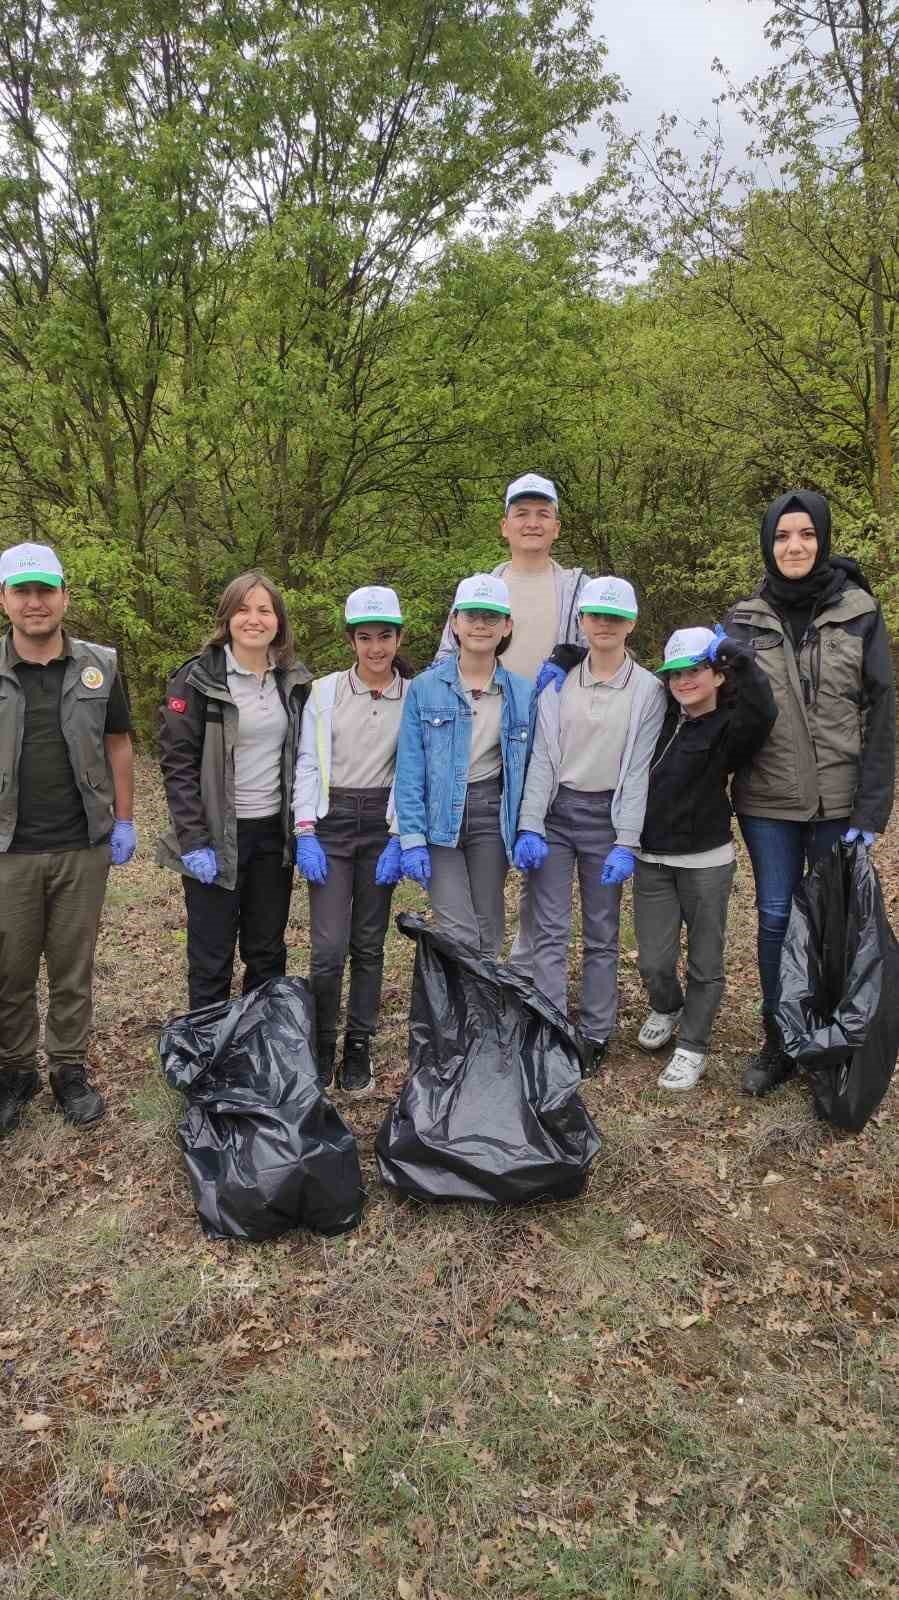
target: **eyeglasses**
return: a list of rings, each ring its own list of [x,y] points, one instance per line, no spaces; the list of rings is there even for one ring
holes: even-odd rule
[[[479,622],[484,625],[497,626],[501,625],[505,619],[503,615],[491,610],[470,609],[466,608],[460,613],[472,622]]]

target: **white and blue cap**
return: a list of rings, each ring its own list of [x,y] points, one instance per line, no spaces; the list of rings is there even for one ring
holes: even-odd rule
[[[558,508],[558,496],[554,483],[550,480],[536,473],[528,473],[510,482],[506,490],[505,503],[506,510],[515,501],[525,498],[538,498],[546,500]]]
[[[505,616],[511,616],[511,604],[508,586],[502,578],[489,574],[479,573],[461,580],[457,587],[452,609],[465,611],[476,610],[492,611]]]
[[[633,587],[629,581],[612,575],[590,579],[584,586],[578,600],[579,613],[606,614],[632,620],[637,619],[638,609],[636,595]]]
[[[682,670],[706,663],[709,659],[708,652],[716,637],[713,630],[703,627],[691,627],[677,630],[669,638],[665,646],[663,663],[657,671],[666,672]]]
[[[356,589],[347,598],[345,606],[345,621],[347,626],[354,626],[366,623],[385,623],[398,627],[402,626],[404,620],[398,596],[392,588],[374,585]]]
[[[24,542],[9,548],[0,555],[0,586],[15,586],[28,583],[39,583],[55,588],[64,587],[64,577],[61,563],[51,547],[34,543]]]

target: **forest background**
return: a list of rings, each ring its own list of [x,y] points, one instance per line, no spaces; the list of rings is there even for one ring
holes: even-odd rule
[[[66,561],[79,630],[119,646],[141,727],[148,731],[164,673],[198,646],[225,581],[259,563],[286,589],[301,654],[319,671],[340,661],[342,599],[359,582],[390,581],[403,597],[412,656],[426,663],[458,575],[498,560],[501,493],[509,477],[532,468],[552,475],[561,489],[564,560],[633,577],[641,593],[640,649],[651,656],[674,624],[712,621],[758,574],[757,517],[766,500],[794,481],[826,490],[834,504],[841,550],[861,557],[896,633],[899,628],[893,377],[899,285],[899,7],[837,0],[766,6],[772,69],[745,86],[720,81],[748,124],[746,171],[731,165],[713,114],[688,156],[673,117],[646,139],[623,134],[614,113],[627,91],[610,70],[590,5],[549,0],[319,0],[0,1],[0,542],[51,541]],[[538,205],[557,159],[576,151],[584,162],[584,188]],[[602,130],[602,165],[582,148],[588,124]]]

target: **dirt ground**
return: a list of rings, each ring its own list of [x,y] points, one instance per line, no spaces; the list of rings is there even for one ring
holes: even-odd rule
[[[627,909],[622,933],[622,1021],[605,1069],[583,1092],[605,1138],[586,1193],[577,1200],[504,1212],[397,1202],[376,1180],[372,1139],[403,1078],[411,945],[392,934],[373,1099],[337,1103],[358,1136],[369,1195],[362,1224],[354,1234],[327,1242],[299,1232],[262,1248],[206,1241],[198,1229],[174,1131],[181,1105],[162,1082],[155,1045],[162,1020],[185,1007],[185,926],[179,881],[151,863],[162,800],[153,767],[140,763],[140,856],[112,876],[98,955],[93,1070],[111,1105],[107,1122],[81,1134],[64,1127],[44,1092],[3,1149],[0,1466],[0,1592],[10,1600],[238,1597],[292,1600],[566,1600],[570,1597],[764,1600],[899,1594],[899,1139],[896,1088],[860,1137],[840,1136],[815,1120],[807,1083],[794,1083],[759,1104],[738,1095],[739,1059],[756,1037],[758,1001],[750,872],[741,860],[731,920],[727,991],[707,1076],[698,1091],[675,1099],[655,1089],[659,1064],[635,1048],[644,1009]],[[307,970],[306,890],[296,883],[290,931],[290,972]],[[877,857],[894,926],[899,926],[896,832],[879,844]],[[416,888],[404,885],[395,907],[425,909]]]

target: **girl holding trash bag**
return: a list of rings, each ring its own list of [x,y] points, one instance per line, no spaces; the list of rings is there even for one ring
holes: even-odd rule
[[[505,670],[500,659],[512,635],[509,589],[502,578],[478,573],[459,582],[450,618],[459,649],[413,680],[405,705],[397,755],[396,801],[402,847],[402,872],[429,890],[436,923],[443,933],[474,951],[496,958],[504,938],[504,886],[510,862],[532,733],[532,686],[529,680]]]
[[[735,868],[728,783],[731,772],[751,760],[770,732],[777,714],[768,680],[754,662],[750,651],[727,638],[721,628],[687,627],[670,635],[659,671],[668,686],[667,709],[650,767],[648,795],[634,882],[634,913],[639,966],[652,1008],[638,1035],[641,1048],[660,1051],[678,1032],[678,1045],[658,1079],[660,1089],[690,1091],[703,1076],[710,1034],[724,990],[724,952],[727,912]],[[687,929],[687,979],[685,993],[677,977],[681,926]]]
[[[535,739],[522,802],[514,862],[521,871],[532,872],[533,981],[561,1011],[567,1010],[567,949],[570,935],[573,874],[577,866],[580,886],[583,936],[583,972],[580,1026],[590,1046],[593,1071],[603,1059],[617,1015],[618,936],[621,886],[633,873],[646,802],[649,764],[664,717],[666,695],[656,676],[638,665],[625,648],[639,613],[634,588],[625,579],[606,575],[588,581],[579,598],[580,622],[590,651],[563,646],[575,663],[567,673],[560,667],[543,667],[538,683],[556,678],[556,689],[539,694]]]
[[[355,656],[352,667],[314,681],[303,716],[294,794],[297,869],[308,882],[311,934],[310,980],[315,998],[318,1072],[323,1085],[333,1080],[342,983],[348,953],[350,964],[347,1022],[338,1086],[349,1094],[364,1094],[372,1089],[371,1040],[377,1028],[382,986],[384,945],[388,929],[393,888],[401,876],[399,836],[395,830],[394,773],[398,735],[411,668],[397,654],[404,624],[399,599],[391,587],[369,586],[350,593],[345,604],[346,631]]]
[[[757,592],[733,606],[724,622],[728,636],[747,644],[770,681],[778,713],[772,732],[753,759],[735,775],[733,801],[754,871],[758,912],[758,953],[764,1025],[763,1047],[747,1062],[742,1081],[743,1092],[761,1096],[782,1082],[795,1068],[784,1052],[775,1017],[779,994],[780,957],[793,895],[805,872],[840,839],[862,838],[868,846],[885,827],[892,807],[895,771],[895,687],[887,632],[881,611],[857,562],[831,553],[831,514],[825,496],[808,490],[790,490],[768,505],[761,523],[761,550],[766,574]]]
[[[191,1010],[229,999],[236,942],[245,965],[243,993],[286,971],[285,933],[293,878],[291,803],[301,713],[311,675],[295,656],[290,626],[280,592],[263,572],[243,572],[227,586],[218,603],[213,631],[205,647],[171,675],[160,714],[160,759],[172,827],[157,844],[157,861],[182,873],[186,904],[189,999]]]

